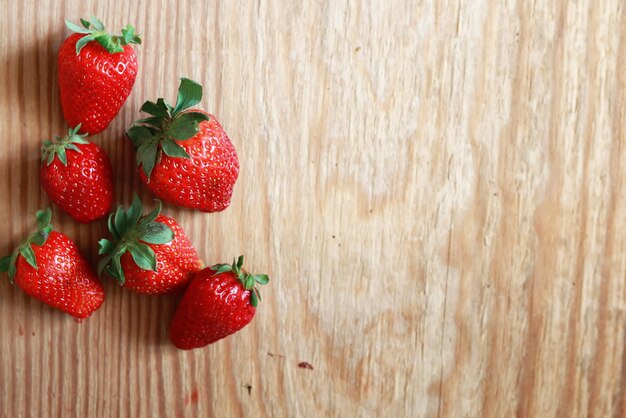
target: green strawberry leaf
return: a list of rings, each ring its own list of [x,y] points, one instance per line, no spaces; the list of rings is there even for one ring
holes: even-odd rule
[[[139,147],[141,143],[147,139],[151,139],[154,135],[149,129],[143,126],[134,126],[126,131],[126,135],[131,139],[131,141],[135,147]]]
[[[52,225],[48,225],[40,231],[39,232],[47,239],[50,233],[53,229],[53,227]]]
[[[155,202],[156,202],[155,206],[152,211],[141,220],[141,223],[144,224],[151,223],[157,218],[160,213],[162,208],[162,204],[160,200],[156,199]]]
[[[142,214],[142,205],[141,201],[137,195],[135,194],[133,197],[132,203],[127,213],[127,221],[128,225],[132,227],[132,226],[136,225],[140,218]]]
[[[142,168],[148,179],[149,180],[152,171],[155,165],[158,151],[157,146],[151,142],[141,144],[139,147],[137,153],[138,161]]]
[[[173,121],[168,131],[169,135],[175,139],[180,140],[184,140],[192,138],[198,133],[199,129],[198,125],[200,121],[209,119],[208,116],[201,113],[184,113],[177,116]],[[197,116],[201,114],[201,117]]]
[[[86,27],[84,29],[77,25],[66,19],[65,18],[65,23],[68,29],[69,29],[74,32],[84,34],[88,34],[92,32]]]
[[[66,151],[64,147],[61,147],[57,149],[57,155],[61,163],[65,166],[67,166],[67,160]]]
[[[196,82],[182,77],[178,92],[176,107],[170,105],[161,97],[156,102],[148,101],[144,102],[140,110],[152,116],[135,121],[136,125],[127,130],[126,134],[131,140],[137,151],[136,156],[137,166],[142,168],[149,181],[151,174],[161,155],[160,150],[169,157],[178,158],[191,158],[186,150],[175,142],[189,139],[197,135],[199,131],[199,124],[203,121],[209,120],[209,116],[201,112],[183,112],[198,103],[202,97],[202,86]]]
[[[102,239],[98,241],[99,245],[99,254],[101,255],[105,254],[109,254],[113,251],[114,245],[112,241],[102,238],[104,239]]]
[[[109,254],[103,258],[99,261],[97,266],[98,276],[102,278],[102,273],[107,267],[111,261],[113,257],[113,254]],[[100,254],[104,254],[101,251]]]
[[[119,284],[122,285],[124,284],[125,280],[123,282],[120,275],[111,265],[107,265],[109,266],[106,266],[105,270],[109,275],[117,280],[118,280]]]
[[[83,152],[74,144],[87,144],[90,142],[86,140],[80,135],[75,135],[69,138],[69,145],[64,148],[69,148],[70,145],[75,148],[71,148],[79,152]]]
[[[8,272],[9,268],[11,264],[12,258],[13,260],[13,255],[9,255],[0,259],[0,272]]]
[[[48,237],[41,232],[39,232],[32,237],[31,242],[36,245],[39,246],[40,246],[44,245]]]
[[[114,218],[115,214],[111,213],[108,219],[108,228],[112,235],[115,241],[120,239],[120,235],[116,229],[115,230],[114,222]]]
[[[50,225],[51,220],[51,216],[52,216],[50,208],[46,208],[45,210],[41,210],[36,212],[36,214],[37,226],[38,230],[42,230],[48,226],[49,225]]]
[[[91,35],[86,35],[78,40],[76,44],[76,55],[79,55],[81,50],[86,44],[95,40],[96,40],[95,36]]]
[[[178,115],[177,118],[183,118],[183,116],[186,120],[188,124],[189,123],[197,122],[198,124],[203,121],[208,121],[210,120],[210,116],[208,114],[196,111],[190,111]]]
[[[148,246],[144,244],[140,243],[136,243],[128,247],[128,248],[135,263],[141,268],[145,270],[157,271],[156,256],[153,250]]]
[[[133,43],[134,44],[141,44],[142,42],[140,35],[136,35],[135,33],[135,29],[132,25],[128,25],[123,29],[122,30],[122,36],[123,34],[122,44],[125,45]]]
[[[201,121],[209,120],[209,116],[199,112],[192,112],[188,113],[184,113],[180,114],[173,120],[168,133],[175,139],[182,141],[186,139],[193,138],[197,134],[200,129],[199,125]]]
[[[16,262],[18,253],[16,252],[12,255],[8,270],[8,274],[11,280],[11,283],[13,283],[13,277],[15,276],[16,272]]]
[[[104,24],[95,16],[91,16],[90,21],[91,24],[95,30],[99,31],[103,31],[104,29]]]
[[[104,256],[98,264],[98,274],[101,275],[105,271],[118,280],[123,285],[125,281],[125,275],[121,265],[121,256],[128,251],[136,264],[142,269],[156,271],[157,267],[156,255],[150,245],[171,242],[174,237],[174,233],[167,225],[153,221],[159,216],[161,209],[161,202],[157,200],[155,206],[151,212],[142,217],[143,210],[141,201],[138,196],[134,194],[131,206],[126,210],[121,206],[109,216],[109,229],[113,236],[113,240],[103,239],[99,240],[100,248],[99,253]]]
[[[216,264],[216,265],[209,267],[215,272],[214,276],[216,276],[219,274],[225,273],[228,271],[233,271],[232,265],[228,264]]]
[[[153,116],[141,119],[135,121],[135,123],[138,123],[150,125],[155,128],[160,128],[163,122],[163,118],[162,117],[154,116]],[[136,147],[140,144],[136,144],[135,147]]]
[[[162,118],[168,116],[168,109],[164,105],[163,101],[160,103],[155,103],[150,101],[146,101],[139,110],[145,112],[151,115]]]
[[[215,272],[213,276],[228,272],[233,272],[237,278],[237,279],[245,289],[250,291],[250,302],[252,306],[256,307],[261,299],[260,293],[256,285],[266,285],[271,280],[267,274],[251,274],[242,270],[245,256],[241,255],[231,264],[215,264],[209,268]]]
[[[117,37],[113,37],[106,33],[95,37],[95,40],[103,46],[108,52],[113,53],[119,53],[124,51],[120,43],[120,41]]]
[[[38,269],[38,267],[35,255],[29,243],[26,243],[26,244],[20,247],[19,251],[20,253],[25,259],[33,268]]]
[[[253,275],[249,274],[247,274],[244,279],[244,287],[249,290],[253,288],[255,283],[255,280]]]
[[[140,36],[135,34],[135,28],[128,24],[122,31],[122,36],[113,35],[106,32],[103,23],[97,17],[92,16],[90,21],[81,18],[80,20],[84,27],[82,28],[75,24],[66,20],[66,26],[73,31],[85,35],[76,42],[76,54],[79,55],[83,47],[89,42],[96,41],[106,49],[110,53],[115,53],[124,52],[123,45],[134,44],[141,44],[141,40]]]
[[[56,136],[54,140],[52,141],[47,140],[43,142],[41,149],[42,155],[42,161],[46,161],[49,166],[53,161],[56,155],[64,165],[67,165],[67,159],[66,150],[72,150],[82,154],[82,152],[76,144],[89,144],[89,142],[83,138],[87,136],[87,134],[79,135],[77,133],[81,125],[79,124],[73,129],[69,129],[67,135],[63,138]]]
[[[112,260],[112,267],[109,268],[109,272],[110,274],[112,270],[113,272],[112,276],[113,275],[120,283],[122,286],[125,282],[125,276],[123,270],[121,266],[121,257],[122,253],[118,252],[113,255]]]
[[[166,138],[161,143],[161,147],[164,153],[169,156],[172,157],[186,158],[190,158],[189,154],[187,153],[185,149],[170,138]]]
[[[241,271],[241,267],[235,259],[233,259],[233,262],[231,268],[232,270],[240,281],[242,281],[242,283],[246,283],[243,280],[242,272]]]
[[[254,278],[255,282],[261,285],[266,285],[269,281],[269,276],[266,274],[256,274],[258,275],[254,275]]]
[[[141,225],[141,229],[142,233],[139,237],[139,239],[147,243],[152,244],[165,244],[171,242],[174,238],[174,233],[169,226],[159,222],[149,222]]]
[[[0,272],[8,272],[12,284],[16,272],[17,257],[21,255],[33,268],[38,269],[36,257],[31,245],[43,246],[52,229],[51,220],[51,208],[47,208],[36,213],[37,226],[37,230],[20,243],[20,246],[10,255],[0,259]]]
[[[156,104],[157,102],[157,105],[166,109],[167,109],[169,116],[171,117],[172,113],[173,115],[174,108],[162,98],[158,98]]]
[[[179,87],[177,101],[173,113],[175,115],[199,103],[202,97],[202,86],[198,83],[187,78],[182,78]]]
[[[114,221],[115,228],[117,232],[121,235],[124,235],[127,229],[126,219],[126,215],[122,207],[120,206],[119,206],[115,214]]]

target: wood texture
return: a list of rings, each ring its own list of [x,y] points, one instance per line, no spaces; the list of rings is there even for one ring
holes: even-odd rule
[[[25,296],[4,278],[0,282],[0,417],[384,417],[626,417],[626,210],[625,173],[626,3],[620,0],[534,1],[235,1],[35,2],[0,1],[0,184],[1,198],[0,251],[6,254],[31,227],[35,210],[49,203],[38,182],[38,148],[41,140],[66,130],[58,100],[56,52],[67,33],[62,20],[97,14],[111,30],[133,22],[146,41],[137,48],[141,71],[132,94],[112,126],[94,139],[110,153],[116,172],[116,200],[127,205],[134,190],[148,203],[150,195],[134,174],[132,148],[123,135],[144,100],[163,96],[173,99],[181,75],[201,81],[205,87],[204,108],[217,115],[239,151],[242,168],[231,208],[221,213],[207,215],[165,206],[181,223],[209,264],[246,253],[250,269],[271,274],[272,280],[253,324],[235,336],[202,350],[179,352],[167,342],[167,327],[176,298],[138,297],[107,281],[107,301],[93,317],[81,324]],[[54,208],[54,225],[73,238],[94,263],[97,258],[96,242],[105,232],[104,222],[80,226]]]

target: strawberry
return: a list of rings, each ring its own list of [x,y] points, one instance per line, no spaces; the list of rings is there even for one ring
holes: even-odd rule
[[[62,233],[55,232],[50,224],[51,212],[49,208],[44,211],[37,211],[37,231],[27,238],[12,254],[0,260],[0,271],[7,271],[12,282],[16,283],[24,292],[52,307],[60,310],[77,318],[87,318],[100,307],[104,300],[104,293],[102,285],[93,270],[78,249],[75,243]]]
[[[200,271],[195,274],[180,303],[174,315],[170,328],[170,339],[179,349],[191,349],[206,346],[240,330],[250,322],[254,316],[260,296],[255,284],[266,285],[269,281],[269,277],[264,274],[254,275],[242,270],[243,256],[231,264],[218,264]]]
[[[75,33],[66,38],[61,46],[58,57],[60,99],[65,119],[70,126],[82,125],[82,131],[93,135],[103,131],[116,116],[129,95],[136,79],[138,66],[135,51],[129,44],[141,44],[141,40],[132,26],[128,25],[122,30],[122,36],[115,36],[105,32],[102,22],[93,16],[90,21],[81,18],[82,27],[66,20],[67,27]]]
[[[65,138],[56,137],[54,141],[44,141],[42,148],[41,181],[42,186],[52,201],[76,220],[86,223],[102,217],[111,211],[113,196],[111,165],[106,154],[99,146],[84,139],[87,134],[79,135],[80,124],[70,130]]]
[[[176,106],[172,107],[160,97],[156,103],[148,101],[143,104],[141,110],[153,116],[136,121],[139,125],[131,127],[127,132],[137,151],[137,162],[141,179],[156,196],[173,204],[206,212],[214,212],[223,210],[229,206],[233,188],[239,174],[239,164],[236,150],[221,126],[215,117],[203,111],[191,108],[201,101],[202,95],[202,85],[183,77],[180,84]]]
[[[100,276],[105,270],[127,288],[140,294],[162,294],[172,292],[185,286],[193,273],[202,268],[202,263],[190,241],[176,221],[171,218],[160,215],[161,203],[157,200],[157,206],[148,214],[142,217],[142,204],[138,197],[134,196],[131,207],[126,211],[120,206],[115,213],[110,215],[108,225],[114,240],[100,239],[100,254],[106,255],[97,266]]]

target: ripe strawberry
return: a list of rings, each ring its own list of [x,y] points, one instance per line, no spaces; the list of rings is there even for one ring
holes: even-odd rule
[[[195,274],[181,301],[172,321],[170,329],[170,339],[179,349],[191,349],[205,346],[236,332],[248,324],[253,319],[260,296],[255,284],[266,285],[269,281],[269,277],[264,274],[253,275],[242,270],[243,256],[231,264],[219,264],[206,268]]]
[[[104,293],[103,288],[94,271],[80,253],[75,243],[63,234],[54,231],[50,224],[51,212],[49,208],[44,211],[37,211],[37,231],[30,236],[9,256],[0,259],[0,271],[7,271],[11,279],[27,294],[49,305],[77,318],[87,318],[100,307],[104,300]]]
[[[111,167],[109,160],[106,154],[99,146],[84,139],[87,134],[79,135],[80,124],[75,128],[69,130],[67,136],[63,138],[58,137],[53,141],[44,141],[42,148],[41,181],[42,186],[52,201],[76,220],[86,223],[102,217],[111,211],[113,200],[113,193]]]
[[[239,164],[236,150],[221,126],[214,116],[200,110],[190,109],[200,101],[202,96],[202,85],[182,77],[175,108],[160,98],[155,102],[146,101],[140,110],[146,112],[153,116],[135,122],[140,124],[131,128],[126,132],[137,150],[137,160],[141,179],[155,195],[167,202],[205,212],[214,212],[223,210],[229,206],[233,188],[238,176]]]
[[[98,265],[99,275],[105,270],[127,288],[140,294],[164,294],[184,287],[190,279],[192,274],[202,268],[202,263],[191,243],[180,226],[173,219],[160,215],[161,203],[157,200],[157,205],[149,214],[142,217],[142,203],[136,195],[130,208],[125,212],[121,206],[109,218],[109,229],[113,237],[112,241],[105,239],[100,240],[100,253],[105,255]]]
[[[141,44],[141,40],[132,26],[128,25],[122,31],[122,36],[115,36],[105,32],[102,22],[93,16],[90,21],[81,18],[82,27],[66,20],[67,27],[75,33],[66,38],[61,46],[58,57],[60,98],[65,119],[70,126],[82,125],[82,132],[96,134],[104,130],[115,117],[129,95],[136,79],[138,66],[135,52],[129,44]]]

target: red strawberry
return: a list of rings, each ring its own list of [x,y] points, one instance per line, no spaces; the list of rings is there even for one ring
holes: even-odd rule
[[[172,321],[170,329],[170,338],[177,347],[183,349],[191,349],[205,346],[236,332],[248,324],[254,316],[260,296],[256,284],[264,285],[269,282],[268,276],[264,274],[252,275],[242,270],[243,255],[231,265],[227,264],[218,264],[202,270],[195,274],[181,301]]]
[[[10,278],[27,294],[51,306],[78,318],[87,318],[100,307],[104,300],[104,293],[103,288],[94,271],[80,253],[75,243],[65,235],[52,230],[50,209],[37,212],[37,222],[38,230],[34,233],[16,249],[14,253],[0,260],[0,271],[8,271]]]
[[[142,217],[142,204],[136,195],[131,206],[126,212],[120,206],[116,213],[109,216],[109,229],[113,237],[112,241],[105,239],[100,240],[100,254],[106,254],[98,266],[99,275],[105,270],[127,288],[140,294],[164,294],[184,287],[190,279],[192,274],[202,268],[202,263],[191,243],[180,226],[173,219],[160,215],[161,205],[158,201],[156,206],[149,214]]]
[[[58,55],[59,85],[62,109],[67,123],[71,126],[82,124],[82,131],[93,135],[103,131],[116,116],[129,95],[136,79],[138,66],[135,51],[129,44],[141,44],[141,40],[132,26],[128,25],[122,31],[122,36],[115,36],[105,32],[102,22],[93,16],[90,21],[82,19],[83,28],[66,20],[67,27],[76,33],[69,36],[62,44]]]
[[[44,141],[42,148],[41,178],[42,186],[52,201],[76,220],[86,223],[102,217],[111,211],[113,200],[113,193],[111,167],[109,160],[106,154],[99,146],[84,139],[85,135],[78,135],[80,124],[75,129],[70,129],[67,136],[63,138],[58,137],[53,141]]]
[[[202,96],[202,85],[182,77],[178,93],[177,105],[173,107],[160,98],[155,102],[146,101],[140,110],[150,113],[151,117],[137,121],[140,125],[131,128],[126,132],[137,150],[137,163],[140,168],[140,178],[155,195],[167,202],[205,212],[214,212],[223,210],[229,206],[233,190],[239,171],[239,164],[236,150],[216,118],[203,111],[190,108],[199,103]]]

